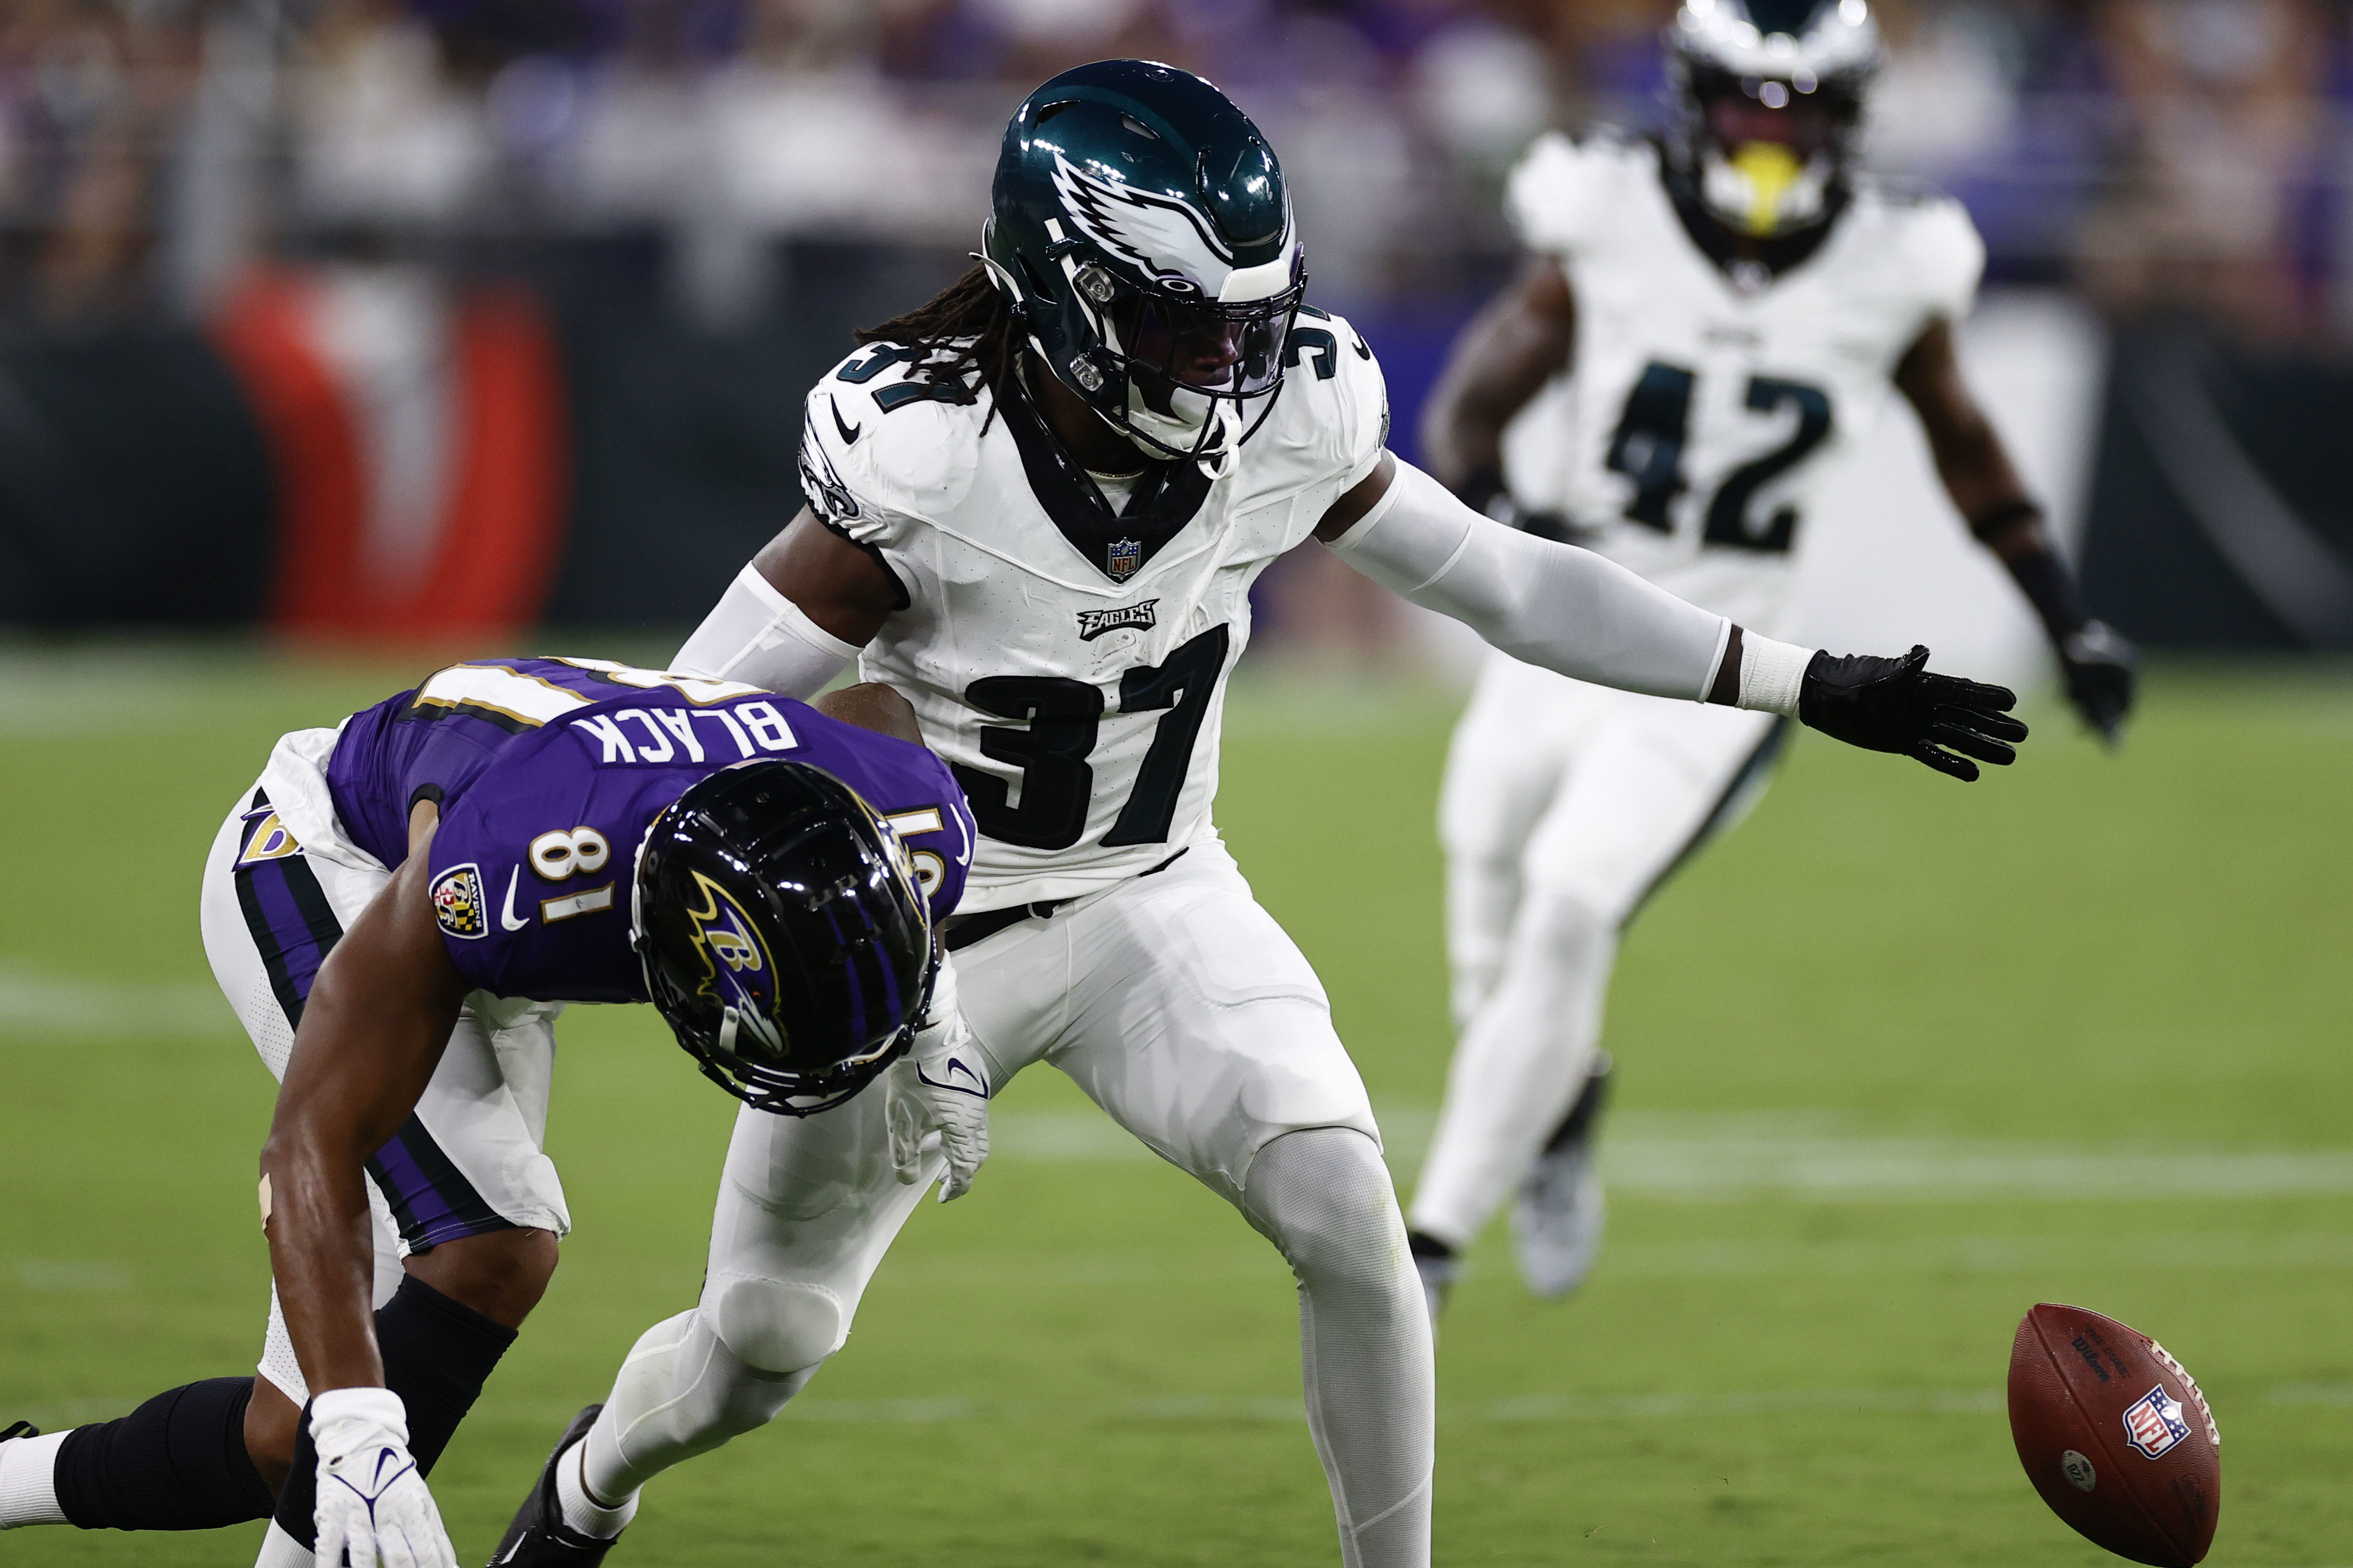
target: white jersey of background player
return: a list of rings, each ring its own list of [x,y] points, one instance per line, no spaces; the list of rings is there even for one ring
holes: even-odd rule
[[[986,264],[926,306],[877,330],[809,395],[803,458],[810,508],[748,568],[681,655],[681,667],[813,691],[850,659],[906,695],[968,795],[980,833],[959,912],[944,929],[987,1087],[1043,1058],[1065,1071],[1120,1124],[1230,1202],[1284,1252],[1299,1280],[1309,1415],[1351,1568],[1417,1568],[1427,1562],[1434,1433],[1430,1331],[1368,1101],[1310,965],[1254,900],[1211,824],[1222,684],[1250,632],[1249,584],[1272,559],[1316,536],[1375,578],[1463,620],[1524,658],[1638,690],[1792,713],[1882,750],[1927,747],[1933,712],[1962,718],[1949,742],[1986,760],[2009,760],[2008,693],[1925,673],[1915,660],[1835,659],[1750,634],[1590,554],[1499,526],[1385,452],[1386,392],[1371,350],[1345,321],[1303,307],[1303,264],[1277,163],[1256,127],[1210,85],[1166,67],[1117,60],[1076,68],[1032,93],[1010,123],[997,174]],[[738,1120],[701,1304],[643,1336],[604,1406],[567,1431],[498,1562],[530,1565],[596,1561],[654,1473],[770,1417],[843,1342],[863,1287],[916,1198],[872,1152],[857,1100],[822,1118]]]
[[[2129,650],[2087,617],[1999,442],[1957,377],[1949,329],[1969,310],[1985,257],[1980,238],[1957,202],[1890,190],[1847,166],[1862,91],[1879,55],[1874,24],[1862,0],[1694,0],[1668,35],[1679,121],[1665,140],[1542,138],[1510,178],[1506,205],[1529,258],[1518,281],[1467,331],[1431,403],[1426,431],[1434,470],[1472,504],[1593,549],[1687,600],[1777,637],[1789,633],[1793,542],[1838,465],[1899,387],[1918,410],[1952,499],[2042,612],[2084,717],[2112,737],[2129,701]],[[1523,1272],[1540,1294],[1572,1290],[1590,1266],[1603,1220],[1591,1139],[1609,1067],[1595,1045],[1619,931],[1662,878],[1760,794],[1788,730],[1778,717],[1654,701],[1586,685],[1498,655],[1489,660],[1453,743],[1440,815],[1450,868],[1450,949],[1460,1041],[1440,1126],[1410,1208],[1413,1245],[1436,1310],[1464,1247],[1513,1193]]]

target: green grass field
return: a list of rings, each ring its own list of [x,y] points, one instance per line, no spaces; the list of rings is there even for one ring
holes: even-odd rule
[[[2337,1568],[2353,1563],[2353,1076],[2346,1016],[2353,967],[2353,678],[2328,672],[2161,667],[2129,749],[2104,756],[2048,709],[2023,765],[1969,790],[1897,760],[1804,743],[1752,823],[1673,883],[1631,934],[1609,1016],[1621,1087],[1609,1137],[1614,1230],[1593,1284],[1567,1304],[1529,1300],[1499,1230],[1475,1255],[1441,1342],[1438,1554],[1441,1563],[2087,1565],[2107,1560],[2046,1514],[2015,1465],[1999,1392],[2017,1318],[2038,1299],[2080,1300],[2153,1331],[2200,1376],[2227,1438],[2220,1565]],[[659,1482],[615,1564],[1335,1563],[1328,1502],[1298,1406],[1294,1310],[1283,1266],[1224,1205],[1129,1144],[1051,1069],[1038,1068],[1000,1100],[997,1156],[965,1203],[922,1209],[873,1284],[849,1346],[777,1424]],[[194,912],[207,837],[280,730],[332,720],[416,674],[175,651],[16,655],[0,663],[0,1416],[57,1426],[111,1415],[165,1385],[250,1367],[266,1300],[267,1266],[250,1195],[271,1084],[208,982]],[[1250,688],[1232,705],[1220,820],[1260,892],[1318,963],[1409,1180],[1435,1106],[1446,1050],[1432,805],[1450,710],[1425,693]],[[480,1563],[572,1409],[597,1396],[638,1330],[693,1300],[728,1110],[644,1010],[580,1009],[567,1018],[551,1134],[578,1225],[553,1290],[435,1478],[461,1557]],[[259,1527],[218,1537],[10,1533],[0,1563],[245,1563]]]

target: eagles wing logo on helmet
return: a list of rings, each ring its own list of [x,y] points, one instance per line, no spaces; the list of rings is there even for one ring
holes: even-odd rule
[[[775,1020],[775,969],[753,921],[724,889],[699,870],[691,874],[702,900],[686,911],[691,925],[693,942],[702,954],[708,973],[703,989],[737,1016],[738,1026],[773,1054],[783,1054],[784,1037]]]
[[[1133,187],[1098,179],[1055,153],[1052,183],[1072,221],[1087,237],[1113,256],[1134,266],[1149,277],[1155,286],[1176,293],[1219,298],[1235,269],[1235,256],[1188,205]],[[1291,223],[1286,210],[1283,264],[1278,268],[1287,280]]]

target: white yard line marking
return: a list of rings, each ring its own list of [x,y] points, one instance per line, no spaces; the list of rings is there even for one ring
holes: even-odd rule
[[[1628,1395],[1545,1395],[1473,1402],[1440,1402],[1438,1413],[1440,1421],[1474,1424],[1608,1420],[1720,1419],[1791,1411],[1883,1415],[1984,1415],[2004,1409],[2000,1390],[1863,1390],[1766,1391],[1706,1394],[1681,1393]],[[787,1407],[786,1418],[852,1424],[924,1424],[975,1420],[1095,1419],[1144,1424],[1183,1422],[1294,1423],[1305,1420],[1303,1403],[1296,1394],[1253,1396],[1184,1395],[1119,1401],[1052,1401],[944,1399],[864,1400],[803,1398]]]
[[[2266,1395],[2265,1403],[2274,1406],[2353,1408],[2353,1384],[2306,1383],[2282,1385],[2274,1388]]]
[[[0,963],[0,1037],[86,1037],[93,1036],[237,1036],[240,1026],[216,985],[195,982],[164,982],[136,984],[67,978]]]
[[[1614,1242],[1604,1247],[1599,1278],[1681,1279],[1894,1275],[1976,1276],[2028,1275],[2080,1278],[2090,1271],[2144,1271],[2152,1258],[2161,1258],[2169,1271],[2353,1270],[2353,1231],[2294,1233],[2263,1237],[2214,1230],[2197,1233],[2107,1233],[2096,1237],[1932,1235],[1817,1242],[1796,1238]],[[894,1257],[887,1265],[894,1279],[933,1289],[1050,1289],[1122,1288],[1173,1281],[1282,1279],[1285,1268],[1271,1248],[1157,1253],[1105,1249],[1013,1253],[962,1252]]]
[[[1868,1416],[1952,1415],[1982,1418],[2007,1408],[2002,1389],[1830,1388],[1617,1394],[1546,1394],[1439,1403],[1438,1418],[1449,1424],[1495,1425],[1555,1422],[1725,1420],[1781,1414]],[[787,1405],[782,1419],[843,1425],[936,1425],[959,1423],[1081,1422],[1144,1425],[1194,1423],[1294,1424],[1305,1421],[1301,1397],[1295,1392],[1258,1395],[1178,1394],[1125,1399],[1012,1399],[957,1396],[871,1399],[803,1396]],[[109,1418],[132,1409],[144,1394],[34,1404],[16,1413],[49,1430]],[[2261,1403],[2273,1407],[2353,1405],[2353,1385],[2294,1384],[2276,1387]],[[561,1425],[575,1407],[525,1400],[502,1403],[494,1419],[535,1426]]]
[[[1629,1114],[1617,1119],[1600,1145],[1608,1179],[1616,1193],[1655,1199],[1794,1198],[1840,1202],[1984,1201],[2013,1197],[2060,1197],[2078,1200],[2265,1197],[2353,1194],[2353,1151],[2325,1149],[2100,1151],[2032,1141],[1891,1137],[1841,1126],[1834,1117],[1802,1113],[1785,1116],[1702,1117]],[[1155,1156],[1096,1111],[1005,1111],[993,1118],[992,1139],[999,1157],[1018,1161],[1073,1162],[1148,1160]],[[1409,1170],[1426,1143],[1433,1113],[1415,1107],[1381,1111],[1385,1143],[1392,1166]]]
[[[18,1258],[8,1267],[6,1278],[18,1288],[30,1293],[51,1294],[107,1293],[129,1289],[133,1281],[133,1270],[129,1263],[112,1259],[55,1259]]]
[[[2252,1237],[2230,1231],[2173,1234],[2129,1233],[2081,1237],[1918,1236],[1833,1242],[1711,1239],[1669,1242],[1628,1242],[1603,1249],[1603,1270],[1646,1279],[1724,1276],[1926,1273],[1988,1275],[2067,1270],[2147,1268],[2151,1258],[2163,1258],[2168,1269],[2353,1269],[2353,1232],[2315,1232]]]

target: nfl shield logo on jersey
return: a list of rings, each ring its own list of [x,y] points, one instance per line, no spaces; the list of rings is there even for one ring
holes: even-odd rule
[[[1114,581],[1124,581],[1140,567],[1142,556],[1141,542],[1131,539],[1113,541],[1108,547],[1106,567],[1107,573]]]
[[[2160,1384],[2126,1410],[2122,1417],[2128,1439],[2134,1447],[2151,1460],[2159,1458],[2189,1434],[2182,1404],[2171,1397]]]
[[[438,923],[448,935],[465,940],[478,940],[487,933],[486,910],[482,880],[476,863],[465,863],[447,868],[433,880],[428,892]]]

